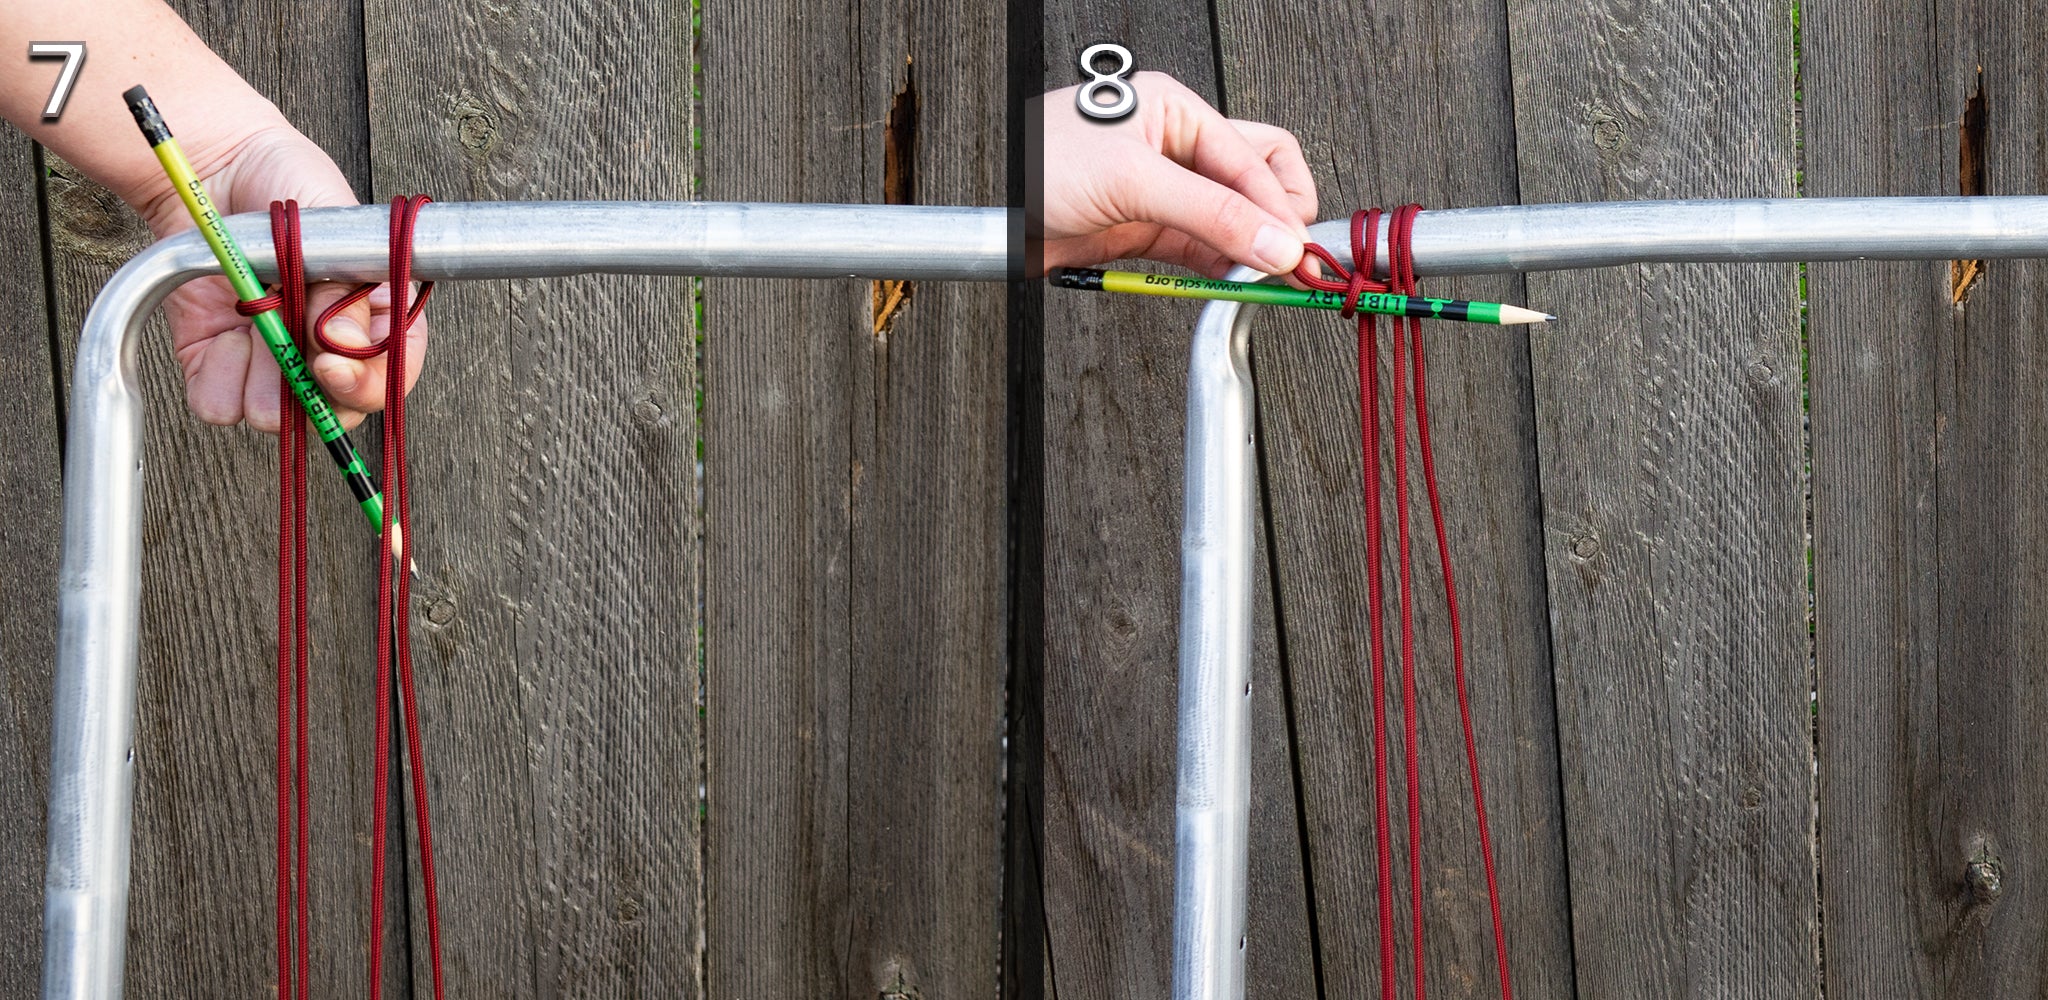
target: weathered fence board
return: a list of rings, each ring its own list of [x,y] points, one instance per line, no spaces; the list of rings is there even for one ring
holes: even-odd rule
[[[602,277],[448,286],[433,301],[430,370],[411,406],[417,553],[423,568],[415,608],[450,989],[455,995],[554,996],[564,992],[689,997],[701,992],[698,538],[693,301],[688,279]],[[372,159],[378,197],[421,190],[447,200],[689,198],[692,42],[688,7],[654,0],[557,8],[511,8],[480,0],[443,4],[424,22],[412,7],[375,0],[366,6]],[[415,992],[431,990],[417,889],[412,920]]]
[[[1285,665],[1290,674],[1323,986],[1330,995],[1370,994],[1379,988],[1373,840],[1367,593],[1354,331],[1328,316],[1280,315],[1264,318],[1253,346],[1260,391],[1260,426]],[[1498,856],[1512,963],[1520,990],[1531,997],[1564,995],[1570,978],[1564,866],[1544,604],[1527,350],[1515,334],[1437,327],[1431,332],[1431,401],[1452,551],[1459,575],[1473,706]],[[1322,215],[1340,219],[1356,208],[1416,201],[1437,207],[1512,203],[1516,198],[1505,25],[1499,3],[1473,2],[1418,8],[1396,22],[1361,8],[1343,13],[1276,7],[1224,11],[1221,33],[1232,114],[1293,128],[1319,176]],[[1427,980],[1458,993],[1485,995],[1495,981],[1493,948],[1453,689],[1438,562],[1416,467],[1415,569],[1424,806]],[[1388,725],[1396,775],[1391,797],[1397,850],[1407,842],[1400,778],[1399,641],[1389,649]],[[1520,302],[1521,281],[1497,277],[1433,282],[1435,294]],[[1386,450],[1388,552],[1393,553],[1392,441]],[[1408,873],[1397,865],[1398,913],[1406,925]],[[1391,391],[1390,344],[1382,340],[1382,392]],[[1400,968],[1409,969],[1409,935],[1403,930]],[[1397,593],[1391,571],[1385,576],[1390,609]]]
[[[2048,801],[2037,789],[2045,703],[2034,677],[2048,647],[2048,609],[2038,593],[2048,546],[2040,492],[2048,354],[2040,347],[2048,273],[2038,262],[1992,261],[1957,306],[1949,264],[1815,264],[1811,270],[1812,410],[1822,861],[1828,991],[1837,996],[2036,997],[2045,989],[2039,954],[2048,912],[2027,888],[2043,873]],[[1805,7],[1806,178],[1809,195],[2037,194],[2048,186],[2048,159],[2040,145],[2045,93],[2038,75],[2044,8],[2039,4],[1890,5],[1852,10],[1824,4]],[[1981,90],[1985,126],[1973,141],[1966,104]]]
[[[181,469],[181,476],[146,475],[142,617],[134,850],[127,980],[130,995],[141,997],[260,993],[273,983],[274,705],[275,439],[252,431],[205,426],[186,413],[181,378],[160,319],[146,333],[139,372],[150,412],[143,451],[152,470]],[[371,610],[366,604],[374,547],[352,502],[314,468],[312,606],[314,610],[313,781],[315,977],[324,982],[361,982],[367,856],[352,848],[368,813]],[[181,3],[178,10],[202,37],[329,151],[357,184],[366,179],[362,78],[333,54],[360,52],[360,22],[352,4],[284,13],[287,5]],[[69,358],[87,306],[113,269],[151,241],[140,221],[103,190],[52,157],[48,184],[57,316],[69,385]]]
[[[595,278],[444,287],[413,434],[420,676],[454,993],[705,996],[1164,998],[1169,980],[1179,524],[1186,337],[1197,306],[1047,293],[1043,347],[1042,508],[1018,526],[1005,437],[1018,418],[998,285],[920,283],[879,333],[867,283],[710,280],[701,314],[687,279]],[[2030,898],[2048,805],[2025,781],[2046,707],[2027,671],[2048,652],[2040,504],[2046,267],[1992,261],[1958,308],[1946,264],[1812,266],[1812,577],[1807,574],[1797,273],[1790,265],[1649,267],[1429,282],[1442,293],[1536,304],[1565,318],[1535,331],[1431,330],[1432,400],[1518,987],[1523,996],[2037,996],[2046,912]],[[1790,195],[1805,140],[1806,195],[2033,193],[2048,185],[2037,4],[1803,8],[1798,78],[1791,13],[1779,7],[1460,2],[1407,12],[1186,9],[1135,1],[1046,10],[1046,86],[1067,84],[1081,44],[1114,39],[1237,115],[1289,127],[1304,139],[1328,218],[1362,205]],[[363,196],[422,190],[445,200],[629,198],[999,204],[1003,196],[1004,13],[914,4],[713,6],[698,37],[691,8],[648,0],[557,10],[458,0],[424,23],[390,0],[311,7],[268,0],[180,0],[196,30],[335,156]],[[274,439],[192,420],[159,319],[140,365],[150,411],[130,996],[260,994],[271,987]],[[1375,991],[1364,573],[1350,328],[1276,310],[1258,323],[1261,467],[1250,964],[1253,991],[1287,998]],[[30,995],[36,985],[62,412],[73,339],[94,293],[149,234],[104,191],[18,138],[0,147],[0,320],[18,335],[0,359],[0,481],[12,511],[1,547],[18,567],[0,633],[12,866],[0,871],[0,993]],[[315,974],[328,990],[361,984],[371,759],[373,548],[353,505],[315,465]],[[1425,508],[1416,519],[1432,987],[1485,996],[1492,964]],[[1043,739],[1044,817],[1004,816],[1003,750],[1005,679],[1019,646],[1043,644]],[[1043,869],[1045,968],[998,987],[1006,837]],[[426,991],[425,938],[409,859],[394,853],[391,901],[387,996]],[[1042,637],[1014,638],[1013,548],[1043,538]],[[1958,135],[1981,67],[1986,127],[1974,146]]]
[[[1581,996],[1810,996],[1818,988],[1803,513],[1801,383],[1795,274],[1791,266],[1645,266],[1529,276],[1529,297],[1564,319],[1531,337],[1571,879],[1571,920]],[[1511,5],[1518,156],[1524,202],[1790,196],[1793,184],[1791,19],[1782,4],[1740,3],[1705,11],[1672,3]]]
[[[54,384],[46,306],[36,157],[30,141],[10,131],[0,137],[0,249],[0,339],[0,495],[7,498],[9,514],[0,530],[0,560],[7,566],[0,629],[0,707],[9,723],[0,733],[0,802],[15,803],[0,820],[0,843],[7,846],[0,877],[0,995],[32,996],[40,969],[43,827],[50,731],[48,714],[54,649],[60,516],[60,417]]]
[[[1048,291],[1045,313],[1046,648],[1044,821],[1048,949],[1059,993],[1069,997],[1165,998],[1170,992],[1179,616],[1179,558],[1188,339],[1199,305]],[[1313,997],[1315,984],[1286,716],[1266,576],[1261,571],[1255,599],[1252,895],[1248,905],[1247,979],[1272,996]],[[1130,47],[1144,68],[1167,72],[1216,103],[1214,38],[1207,21],[1174,4],[1132,2],[1116,5],[1058,3],[1047,6],[1047,90],[1079,82],[1075,60],[1087,44],[1112,39]]]
[[[881,332],[866,283],[707,280],[705,291],[707,522],[708,984],[711,995],[992,997],[997,987],[1006,600],[1003,288],[921,283]],[[1000,7],[826,6],[789,1],[709,10],[703,27],[705,198],[720,200],[878,202],[886,196],[934,205],[1002,203],[1003,14]],[[915,179],[886,184],[890,143]]]

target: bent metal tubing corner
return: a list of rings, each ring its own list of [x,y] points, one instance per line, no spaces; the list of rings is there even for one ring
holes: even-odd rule
[[[220,273],[214,255],[195,232],[160,242],[139,254],[112,277],[86,316],[76,357],[64,482],[64,526],[47,838],[42,995],[50,1000],[112,1000],[121,994],[128,894],[141,553],[142,405],[136,382],[137,346],[146,319],[173,289],[191,278]],[[558,202],[554,203],[433,203],[421,210],[415,235],[415,277],[421,280],[552,277],[591,272],[792,278],[869,278],[1000,281],[1009,277],[1010,213],[1000,208],[769,204]],[[302,216],[307,275],[316,279],[381,280],[388,276],[389,213],[387,207],[307,210]],[[263,278],[275,280],[275,254],[266,214],[246,214],[227,222]]]
[[[1247,363],[1251,320],[1259,306],[1215,301],[1202,310],[1194,332],[1188,390],[1179,659],[1179,700],[1172,1000],[1239,1000],[1243,999],[1250,800],[1250,640],[1255,480],[1254,389]],[[2048,197],[1741,200],[1521,206],[1421,212],[1411,242],[1416,270],[1421,276],[1538,271],[1645,263],[2048,257]],[[1342,258],[1350,248],[1349,221],[1314,225],[1310,235]],[[1374,252],[1376,274],[1388,273],[1384,234]],[[1227,277],[1250,282],[1267,276],[1240,266]]]
[[[142,405],[136,386],[136,351],[143,322],[171,290],[218,267],[195,233],[146,249],[111,278],[85,320],[75,365],[64,489],[63,551],[50,781],[42,991],[46,1000],[110,1000],[120,995],[127,915],[141,548]],[[1248,702],[1254,440],[1247,350],[1252,307],[1218,302],[1203,311],[1192,345],[1183,546],[1176,885],[1172,965],[1175,1000],[1237,1000],[1242,997],[1249,792]],[[565,202],[432,204],[422,211],[415,237],[415,275],[422,280],[550,277],[593,272],[716,276],[1005,280],[1012,215],[1004,209],[901,206]],[[1424,275],[1525,271],[1647,262],[2048,257],[2048,197],[1630,203],[1486,208],[1421,213],[1412,238],[1417,268]],[[313,279],[380,280],[387,276],[388,214],[383,206],[306,211],[306,270]],[[230,218],[229,226],[263,277],[274,278],[274,252],[264,216]],[[1327,247],[1348,247],[1347,225],[1331,221],[1311,230]]]

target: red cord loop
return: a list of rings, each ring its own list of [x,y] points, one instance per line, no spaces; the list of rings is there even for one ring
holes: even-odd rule
[[[1308,287],[1320,291],[1344,294],[1345,298],[1339,314],[1347,318],[1355,317],[1358,297],[1365,292],[1385,293],[1391,289],[1389,283],[1374,279],[1373,250],[1376,246],[1380,209],[1355,211],[1352,217],[1353,252],[1351,267],[1344,267],[1327,249],[1316,243],[1306,243],[1304,248],[1306,255],[1292,273],[1295,278]],[[1309,266],[1309,255],[1319,260],[1338,278],[1325,278],[1314,273]]]
[[[419,210],[430,201],[425,195],[393,198],[390,227],[391,328],[378,350],[388,354],[382,450],[385,501],[379,540],[379,605],[375,764],[373,782],[373,804],[369,999],[378,1000],[381,991],[382,933],[391,722],[391,684],[395,667],[402,706],[420,862],[422,895],[435,1000],[443,998],[443,968],[438,916],[438,899],[420,725],[409,636],[410,575],[393,552],[393,535],[411,543],[409,476],[405,457],[406,425],[404,382],[408,328],[418,314],[418,306],[408,309],[413,253],[412,240]]]
[[[339,313],[363,299],[378,287],[379,283],[372,282],[359,285],[345,296],[325,309],[314,325],[314,337],[323,350],[358,360],[368,360],[386,352],[389,348],[390,339],[360,347],[338,344],[331,340],[326,331],[327,323]],[[418,298],[406,313],[405,322],[407,326],[416,321],[420,312],[428,300],[434,287],[434,282],[425,282],[420,289]]]
[[[308,914],[309,851],[308,586],[306,420],[288,384],[280,380],[279,544],[277,626],[277,800],[276,929],[279,1000],[293,1000],[294,971],[300,1000],[308,998],[310,940]],[[250,317],[273,308],[281,309],[285,327],[295,344],[304,344],[305,288],[296,201],[273,202],[271,218],[281,280],[277,292],[252,302],[238,304],[237,311]]]
[[[258,299],[237,302],[233,308],[239,314],[249,318],[274,309],[284,309],[287,303],[286,296],[279,290]],[[276,225],[275,208],[273,214],[273,225]],[[295,201],[289,204],[296,205]],[[282,261],[279,266],[282,270]]]
[[[345,348],[327,342],[320,330],[330,318],[378,286],[364,285],[324,312],[314,330],[324,348],[360,360],[388,352],[383,447],[384,502],[378,556],[378,639],[368,996],[376,1000],[382,985],[382,950],[393,678],[395,672],[403,711],[435,1000],[444,996],[437,893],[420,726],[409,637],[410,576],[393,556],[393,535],[412,541],[405,447],[404,373],[406,335],[432,287],[430,282],[408,310],[412,260],[412,235],[418,211],[429,199],[420,195],[393,200],[391,218],[392,323],[384,342],[365,348]],[[277,929],[279,1000],[293,1000],[295,957],[297,998],[307,1000],[309,961],[307,878],[309,869],[307,664],[306,420],[288,384],[280,385],[280,541],[278,631],[278,840]],[[272,204],[272,223],[281,281],[276,294],[240,307],[246,316],[281,307],[288,332],[304,348],[306,286],[296,201]],[[287,756],[287,745],[295,729],[296,759]],[[291,851],[296,813],[296,855]]]
[[[1429,429],[1423,337],[1419,317],[1398,317],[1392,321],[1392,395],[1390,411],[1397,530],[1403,737],[1408,844],[1413,997],[1424,1000],[1424,891],[1421,846],[1421,784],[1408,476],[1407,397],[1412,386],[1417,445],[1438,547],[1449,625],[1454,681],[1490,909],[1500,997],[1513,1000],[1507,950],[1464,666],[1461,620]],[[1359,294],[1368,291],[1418,296],[1411,243],[1419,205],[1409,204],[1392,211],[1387,234],[1389,276],[1384,282],[1371,279],[1382,211],[1378,208],[1355,212],[1352,218],[1352,265],[1345,269],[1326,249],[1311,242],[1304,249],[1338,276],[1333,279],[1311,274],[1306,256],[1293,275],[1309,288],[1345,294],[1343,315],[1356,318],[1367,554],[1369,646],[1371,677],[1375,851],[1382,997],[1395,998],[1398,979],[1387,750],[1385,602],[1380,568],[1383,549],[1379,370],[1376,317],[1355,312]],[[1407,374],[1412,356],[1412,385]]]

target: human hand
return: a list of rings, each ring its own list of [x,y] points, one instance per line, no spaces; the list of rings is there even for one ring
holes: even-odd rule
[[[1291,271],[1302,258],[1307,223],[1316,220],[1316,189],[1297,140],[1283,128],[1226,118],[1195,93],[1166,74],[1147,71],[1129,78],[1139,97],[1136,111],[1121,120],[1106,122],[1084,117],[1075,105],[1076,86],[1045,94],[1043,109],[1045,162],[1041,260],[1045,268],[1093,264],[1121,258],[1140,257],[1178,265],[1219,278],[1237,261],[1275,275]]]
[[[236,296],[224,276],[192,280],[175,291],[164,303],[175,353],[184,371],[188,408],[203,421],[224,425],[243,423],[272,434],[280,428],[280,369],[249,318],[235,312]],[[281,120],[214,145],[195,140],[189,148],[197,173],[224,214],[267,210],[273,200],[297,200],[301,208],[353,206],[359,203],[339,168],[316,144]],[[344,426],[352,428],[385,403],[386,357],[360,361],[323,351],[314,343],[304,345],[313,374]],[[381,342],[390,332],[390,288],[385,284],[332,319],[325,329],[334,342],[358,347]],[[142,192],[131,200],[159,239],[195,227],[189,213],[165,179],[160,190]],[[420,373],[428,333],[423,319],[409,327],[404,388],[410,392]],[[307,295],[309,323],[354,286],[339,282],[313,284]]]

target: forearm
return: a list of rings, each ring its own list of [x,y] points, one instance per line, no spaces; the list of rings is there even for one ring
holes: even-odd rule
[[[263,128],[285,123],[277,109],[212,52],[161,0],[6,0],[0,3],[0,58],[10,67],[0,75],[0,115],[132,205],[143,206],[169,195],[169,184],[146,143],[140,138],[120,94],[138,83],[149,88],[203,177],[245,137]],[[40,117],[59,68],[57,62],[27,61],[28,47],[35,42],[85,42],[88,58],[57,122]]]

